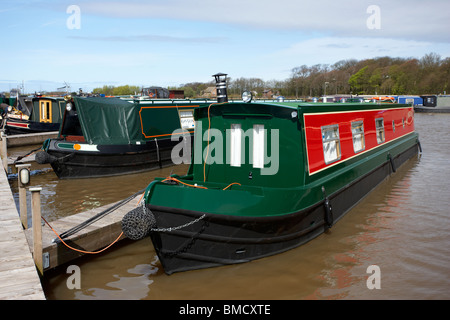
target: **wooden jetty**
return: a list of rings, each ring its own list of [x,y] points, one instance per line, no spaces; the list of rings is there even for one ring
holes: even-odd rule
[[[0,168],[0,300],[45,300],[45,295],[33,260],[19,216],[11,190],[4,170]]]
[[[46,276],[44,272],[61,265],[70,262],[83,255],[104,251],[109,245],[125,238],[121,229],[121,220],[125,214],[136,207],[141,196],[141,194],[128,198],[128,202],[116,207],[100,219],[74,234],[64,239],[64,243],[60,241],[54,241],[58,236],[47,225],[41,226],[41,211],[39,195],[41,188],[28,188],[32,195],[32,228],[23,229],[28,226],[26,210],[22,210],[22,218],[18,211],[11,191],[6,172],[0,168],[0,300],[8,299],[29,300],[45,300],[45,295],[40,280],[40,276]],[[56,233],[60,234],[99,214],[121,202],[115,203],[49,222]],[[2,134],[1,148],[4,148],[1,156],[6,155],[5,138]],[[21,202],[21,208],[26,208],[26,198],[24,206]],[[26,167],[31,165],[20,165]]]
[[[6,135],[2,132],[2,137],[0,141],[0,153],[4,167],[13,165],[17,157],[15,157],[8,155],[7,148],[24,146],[41,145],[44,141],[48,139],[57,137],[58,132],[45,132],[41,133],[24,134],[16,135]],[[29,155],[18,162],[21,163],[31,163],[35,161],[35,157],[34,153]]]
[[[90,254],[73,250],[73,249],[89,252],[96,252],[108,246],[117,240],[121,240],[126,237],[121,234],[121,221],[123,216],[132,209],[136,207],[141,195],[139,195],[129,201],[122,206],[112,211],[104,217],[64,240],[65,243],[74,249],[68,248],[64,243],[59,241],[55,242],[57,235],[46,225],[42,227],[42,250],[44,258],[43,267],[44,272],[63,264],[70,262],[83,255]],[[73,215],[49,222],[52,228],[59,234],[68,230],[93,217],[116,204],[116,203],[96,208],[85,212]],[[33,252],[33,232],[29,229],[25,231],[31,251]]]
[[[7,146],[10,147],[14,147],[30,145],[36,145],[41,144],[47,139],[52,138],[56,138],[58,135],[58,131],[54,131],[56,132],[47,132],[27,134],[11,135],[7,135]]]

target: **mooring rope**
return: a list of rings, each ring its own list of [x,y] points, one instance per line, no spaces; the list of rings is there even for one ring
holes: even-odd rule
[[[22,156],[17,157],[17,158],[14,162],[13,164],[15,164],[22,159],[31,155],[37,151],[41,150],[42,148],[42,146],[36,149],[32,150],[26,154]]]
[[[102,218],[113,211],[127,203],[141,193],[142,193],[146,190],[144,189],[143,189],[123,200],[114,205],[109,208],[104,210],[96,215],[90,218],[78,225],[64,232],[60,235],[60,239],[63,239],[68,237],[87,227],[88,226]]]
[[[48,226],[55,234],[64,245],[70,249],[81,253],[90,254],[97,254],[102,252],[106,250],[112,246],[114,244],[122,237],[123,233],[123,232],[110,244],[106,247],[98,251],[93,252],[91,251],[87,251],[74,248],[66,243],[61,237],[54,229],[46,220],[44,217],[41,217]]]

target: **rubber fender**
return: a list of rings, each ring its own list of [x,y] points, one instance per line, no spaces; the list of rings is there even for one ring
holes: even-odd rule
[[[51,155],[44,151],[39,151],[41,152],[36,153],[35,157],[35,161],[40,164],[45,164],[50,163],[50,164],[57,160],[57,158]]]
[[[129,212],[122,218],[121,225],[122,230],[127,237],[132,240],[138,240],[142,239],[148,235],[153,227],[156,226],[156,220],[152,212],[148,209],[144,210],[143,206],[139,206]]]
[[[332,208],[328,198],[326,198],[324,203],[325,211],[325,216],[324,216],[327,227],[330,228],[332,227],[334,220],[333,214],[332,212]]]
[[[324,208],[325,212],[324,217],[325,223],[327,228],[331,228],[333,224],[334,220],[331,204],[325,190],[325,188],[326,187],[322,186],[322,190],[324,197]]]
[[[395,174],[396,171],[396,169],[395,165],[394,160],[390,154],[388,154],[388,156],[391,166],[392,170]]]

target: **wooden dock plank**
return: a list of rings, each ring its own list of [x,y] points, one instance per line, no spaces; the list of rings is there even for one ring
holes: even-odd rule
[[[0,299],[41,300],[45,300],[45,295],[42,288],[39,276],[35,267],[25,234],[22,228],[18,212],[9,185],[5,171],[0,169]]]

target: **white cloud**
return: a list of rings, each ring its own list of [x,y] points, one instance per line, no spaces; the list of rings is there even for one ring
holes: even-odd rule
[[[162,35],[145,34],[143,35],[119,36],[116,35],[112,36],[68,36],[67,38],[71,39],[80,40],[98,41],[117,42],[163,42],[180,43],[201,44],[205,44],[222,42],[228,39],[224,37],[182,37]]]
[[[425,41],[406,40],[385,38],[370,39],[362,37],[323,37],[321,38],[315,38],[296,43],[285,49],[280,50],[271,54],[272,58],[276,58],[280,60],[288,60],[292,64],[293,58],[298,61],[298,65],[304,64],[309,65],[317,63],[325,63],[332,64],[340,60],[349,59],[364,59],[384,56],[399,57],[407,57],[420,58],[424,55],[431,52],[441,52],[446,53],[446,56],[450,56],[450,44],[446,43],[440,43],[438,44]]]
[[[270,0],[231,0],[225,1],[195,0],[135,1],[92,1],[80,3],[82,13],[121,18],[166,18],[170,19],[213,22],[263,29],[274,29],[296,30],[307,33],[312,32],[318,32],[338,36],[357,36],[430,40],[449,42],[448,31],[450,27],[448,12],[450,12],[450,0],[433,0],[423,1],[419,0],[399,1],[379,0],[375,3],[371,0],[344,0],[340,1],[326,0],[304,1],[280,0],[276,1]],[[367,27],[367,21],[372,14],[367,12],[367,8],[374,4],[380,8],[380,29],[372,30]]]

